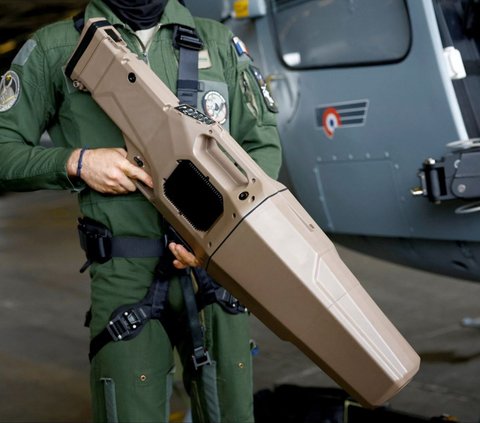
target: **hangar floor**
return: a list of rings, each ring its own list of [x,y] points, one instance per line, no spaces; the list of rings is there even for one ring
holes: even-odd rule
[[[90,422],[90,411],[88,387],[87,331],[83,326],[84,313],[90,303],[88,277],[77,272],[85,257],[77,245],[75,229],[77,210],[75,197],[69,193],[38,192],[26,194],[8,194],[0,198],[0,422]],[[338,246],[340,255],[374,299],[422,357],[421,370],[414,379],[390,404],[393,409],[429,417],[448,414],[465,423],[480,422],[480,330],[464,328],[459,324],[463,317],[480,315],[480,285],[405,268],[363,255]],[[271,389],[278,385],[291,384],[306,386],[336,386],[329,378],[292,345],[279,339],[257,320],[252,318],[253,337],[260,348],[254,359],[255,390]],[[178,380],[172,410],[172,418],[180,418],[186,406]]]

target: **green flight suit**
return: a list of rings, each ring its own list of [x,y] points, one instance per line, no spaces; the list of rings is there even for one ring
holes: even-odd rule
[[[0,190],[27,191],[42,189],[68,189],[77,191],[82,214],[109,226],[114,236],[133,236],[157,239],[163,234],[163,221],[156,209],[138,192],[125,195],[104,195],[85,187],[83,183],[66,175],[66,162],[72,152],[79,147],[98,148],[124,146],[123,135],[87,93],[76,90],[64,74],[64,68],[80,37],[70,19],[47,26],[36,32],[18,53],[0,86]],[[225,123],[232,135],[259,165],[272,177],[276,177],[280,166],[281,154],[275,119],[251,69],[251,61],[246,53],[235,49],[230,31],[218,22],[194,17],[177,0],[169,0],[161,19],[161,25],[147,51],[131,29],[120,21],[101,0],[92,0],[86,8],[85,19],[103,16],[118,28],[130,48],[139,54],[175,93],[178,68],[178,51],[173,48],[171,23],[194,27],[205,45],[199,63],[199,109],[202,110],[202,98],[209,91],[220,93],[226,100],[229,113]],[[92,362],[91,379],[94,421],[155,422],[168,421],[170,382],[174,365],[170,342],[159,321],[150,321],[139,336],[129,341],[110,343],[99,352]],[[183,361],[185,386],[191,395],[194,421],[253,422],[251,367],[247,314],[229,315],[216,303],[205,308],[201,315],[205,328],[206,345],[214,362],[211,366],[204,366],[201,372],[190,372],[188,334],[183,326],[177,329],[185,332],[185,341],[177,345]],[[90,267],[92,315],[91,336],[95,336],[105,327],[113,310],[122,305],[136,303],[144,297],[152,281],[156,258],[135,259],[114,258],[103,264],[95,263]],[[177,280],[172,280],[168,298],[173,308],[180,312],[184,306]],[[46,148],[39,143],[40,137],[47,130],[55,146]]]

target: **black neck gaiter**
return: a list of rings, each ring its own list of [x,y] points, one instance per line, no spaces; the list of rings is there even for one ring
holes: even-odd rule
[[[131,27],[134,31],[151,28],[159,22],[165,7],[168,0],[103,0],[120,19]]]

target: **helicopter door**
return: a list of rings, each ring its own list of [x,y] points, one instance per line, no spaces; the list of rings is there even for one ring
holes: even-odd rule
[[[284,163],[290,176],[293,190],[309,212],[327,232],[384,236],[444,236],[443,231],[450,221],[452,210],[432,211],[429,205],[411,196],[410,189],[418,184],[418,168],[426,157],[441,157],[447,143],[467,137],[466,129],[447,68],[434,11],[431,0],[271,0],[270,20],[259,20],[256,25],[258,37],[265,41],[267,32],[271,32],[275,48],[262,50],[265,68],[273,77],[272,90],[280,105],[279,125],[285,156]],[[282,104],[292,97],[291,92],[297,93],[293,103]]]

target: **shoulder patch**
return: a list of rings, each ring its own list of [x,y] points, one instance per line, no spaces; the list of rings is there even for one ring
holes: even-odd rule
[[[267,107],[270,112],[274,113],[278,113],[278,108],[270,92],[264,79],[262,74],[258,68],[250,64],[250,69],[260,89],[262,96]]]
[[[5,112],[9,110],[14,106],[17,101],[20,94],[20,80],[17,74],[13,71],[9,69],[3,76],[0,81],[0,112]]]
[[[15,64],[19,66],[24,66],[30,56],[30,55],[37,45],[36,41],[32,39],[28,39],[23,45],[13,60],[12,64]]]
[[[245,44],[239,37],[235,36],[232,38],[232,42],[239,57],[243,57],[244,55],[248,56],[249,60],[251,57],[247,48]]]

